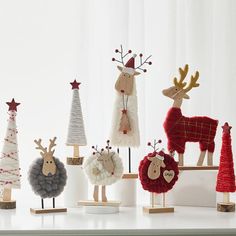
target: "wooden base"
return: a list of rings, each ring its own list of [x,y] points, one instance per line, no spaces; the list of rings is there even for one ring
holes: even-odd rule
[[[0,209],[15,209],[16,207],[16,201],[15,200],[7,201],[2,201],[1,199],[0,204]]]
[[[136,173],[125,173],[124,175],[123,173],[122,179],[138,179],[138,174]]]
[[[156,213],[173,213],[174,211],[174,207],[143,207],[143,212],[151,214]]]
[[[30,212],[34,214],[41,214],[52,213],[67,212],[67,208],[53,208],[43,209],[37,208],[39,209],[30,208]]]
[[[122,202],[116,201],[109,201],[105,202],[99,201],[98,202],[91,200],[81,200],[83,201],[79,201],[78,204],[78,205],[83,206],[108,206],[119,207],[121,203]]]
[[[235,203],[231,202],[227,203],[220,202],[222,203],[217,203],[217,211],[224,212],[235,212]]]
[[[67,157],[67,165],[82,165],[83,163],[83,161],[84,157],[73,158],[71,157]]]
[[[183,171],[188,170],[218,170],[219,168],[219,166],[179,166],[179,168],[178,166],[179,170]]]

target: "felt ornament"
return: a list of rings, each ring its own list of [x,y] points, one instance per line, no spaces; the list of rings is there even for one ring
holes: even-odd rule
[[[174,158],[167,154],[162,151],[157,151],[156,145],[162,141],[160,139],[158,142],[154,141],[154,145],[152,145],[149,141],[148,146],[149,146],[153,147],[154,151],[145,156],[144,159],[140,162],[139,169],[139,176],[141,184],[144,190],[146,190],[152,193],[164,193],[172,189],[174,185],[178,179],[178,176],[179,172],[177,163],[174,159]]]
[[[214,137],[215,138],[218,122],[218,121],[205,116],[201,117],[187,117],[183,116],[180,108],[182,104],[183,98],[188,99],[189,97],[187,94],[192,88],[200,86],[197,82],[199,78],[199,72],[197,71],[193,77],[192,75],[188,87],[184,81],[188,72],[188,64],[183,69],[179,68],[180,75],[180,79],[174,78],[174,86],[167,89],[163,90],[163,94],[168,97],[174,100],[173,106],[168,112],[163,126],[165,130],[168,140],[168,149],[170,153],[178,152],[179,158],[179,165],[182,166],[184,165],[183,155],[185,151],[185,142],[198,142],[200,147],[201,153],[197,165],[202,166],[206,152],[208,150],[208,166],[213,165],[213,161],[212,158],[215,147]]]
[[[93,152],[91,156],[87,158],[83,166],[84,169],[87,176],[89,180],[94,186],[94,192],[93,197],[96,202],[99,200],[98,196],[99,186],[102,186],[102,202],[106,202],[107,201],[106,192],[106,186],[109,185],[113,184],[119,180],[122,177],[123,173],[123,166],[122,161],[118,154],[116,152],[112,151],[112,147],[110,146],[110,142],[111,141],[107,140],[107,145],[104,150],[103,148],[99,151],[97,146],[92,146]]]
[[[127,110],[123,110],[122,112],[122,116],[120,122],[120,126],[119,131],[123,132],[125,134],[130,131],[131,131],[130,123],[129,118],[127,112]]]
[[[43,147],[41,143],[41,139],[33,141],[37,144],[36,149],[40,150],[41,158],[36,159],[30,167],[28,175],[28,179],[35,194],[41,196],[42,210],[44,207],[44,198],[53,198],[53,208],[55,208],[55,197],[59,196],[63,191],[66,184],[67,176],[66,170],[64,164],[58,159],[54,157],[54,151],[53,147],[57,145],[55,143],[56,137],[51,140],[50,141],[49,147]]]

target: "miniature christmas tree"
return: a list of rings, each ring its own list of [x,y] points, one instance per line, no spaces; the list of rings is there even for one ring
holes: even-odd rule
[[[82,83],[79,83],[75,80],[69,84],[73,85],[72,86],[73,93],[73,97],[71,109],[70,120],[69,124],[67,140],[66,144],[69,146],[73,146],[74,148],[74,153],[73,158],[71,158],[67,159],[68,162],[73,161],[75,162],[82,161],[77,158],[81,157],[79,155],[79,146],[84,146],[87,144],[85,132],[82,112],[80,100],[79,91],[79,85]],[[72,160],[75,159],[76,157],[76,160]]]
[[[223,192],[223,203],[218,203],[217,209],[220,211],[234,211],[235,205],[235,204],[230,202],[230,197],[229,193],[231,192],[235,192],[235,180],[234,167],[232,150],[231,143],[231,136],[230,131],[232,127],[226,122],[222,128],[223,128],[222,145],[221,151],[220,160],[219,170],[217,178],[216,191],[219,192]]]
[[[18,154],[17,140],[17,136],[16,119],[15,119],[17,112],[17,106],[21,103],[16,103],[13,98],[12,101],[6,103],[9,107],[9,117],[7,130],[2,153],[0,160],[0,185],[3,190],[3,197],[1,202],[0,200],[0,208],[7,208],[5,209],[15,208],[16,202],[11,200],[11,189],[20,189],[20,172]]]

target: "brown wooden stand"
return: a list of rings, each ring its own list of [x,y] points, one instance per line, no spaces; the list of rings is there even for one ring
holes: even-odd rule
[[[124,175],[123,173],[122,179],[138,179],[138,174],[136,173],[125,173]]]
[[[235,212],[235,203],[231,202],[227,203],[223,203],[223,202],[221,203],[217,203],[217,211],[224,212]]]
[[[151,214],[154,213],[173,213],[174,211],[174,207],[160,207],[162,206],[158,207],[153,207],[149,206],[151,207],[143,207],[143,212]]]
[[[119,207],[121,202],[115,201],[109,201],[105,202],[99,201],[98,202],[91,200],[81,200],[83,201],[79,201],[78,204],[78,205],[83,206],[108,206]]]
[[[67,208],[53,208],[43,209],[37,208],[39,209],[30,208],[30,212],[34,214],[39,214],[52,213],[67,212]]]
[[[2,201],[1,199],[0,204],[0,209],[15,209],[16,207],[16,201],[14,200],[6,201]]]
[[[179,170],[183,171],[188,170],[218,170],[219,168],[219,166],[179,166],[179,168],[178,166]]]
[[[80,157],[76,158],[72,157],[74,158],[70,157],[67,157],[67,165],[82,165],[83,163],[83,161],[84,157]]]

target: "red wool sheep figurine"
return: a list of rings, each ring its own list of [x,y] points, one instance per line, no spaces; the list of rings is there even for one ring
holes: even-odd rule
[[[158,152],[157,144],[161,143],[161,140],[158,141],[154,140],[153,146],[149,141],[148,146],[153,147],[154,151],[145,156],[143,160],[140,162],[139,169],[139,176],[143,189],[151,192],[152,203],[152,207],[144,207],[144,211],[150,213],[174,212],[174,207],[165,207],[165,193],[172,189],[178,178],[179,171],[178,167],[178,163],[175,161],[173,157],[167,154],[162,150]],[[162,208],[155,208],[154,201],[154,193],[163,193],[163,204]]]

